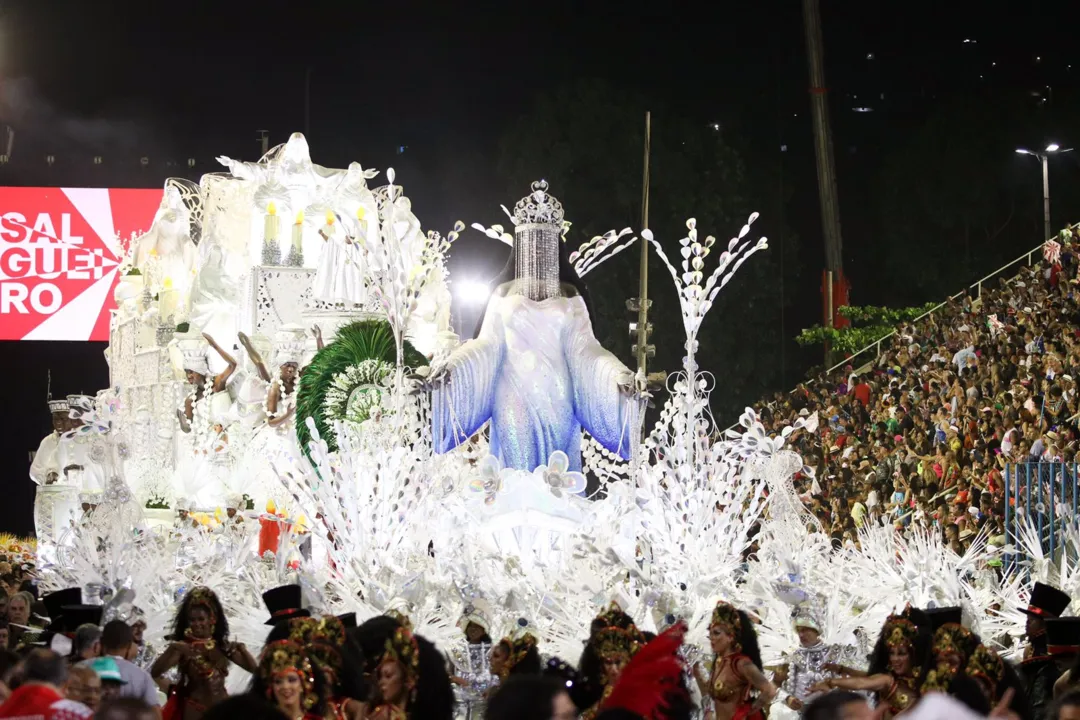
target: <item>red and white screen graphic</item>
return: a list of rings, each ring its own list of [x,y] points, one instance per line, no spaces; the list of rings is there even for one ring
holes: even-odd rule
[[[162,197],[161,189],[56,188],[0,187],[0,340],[108,340],[110,311],[115,307],[113,295],[123,254],[122,243],[126,245],[132,237],[149,229]]]

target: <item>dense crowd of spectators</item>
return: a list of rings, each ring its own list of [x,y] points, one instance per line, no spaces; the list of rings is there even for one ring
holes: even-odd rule
[[[857,373],[851,365],[799,385],[793,392],[777,395],[757,410],[767,430],[776,430],[817,412],[817,432],[796,434],[793,441],[808,465],[796,484],[809,509],[838,544],[858,543],[857,529],[869,522],[890,520],[902,529],[918,526],[939,529],[950,547],[960,553],[985,525],[991,539],[1004,535],[1005,469],[1011,463],[1074,462],[1080,430],[1077,424],[1077,382],[1080,376],[1080,246],[1074,237],[1063,237],[1060,249],[1008,279],[958,297],[920,321],[899,326],[892,337],[881,343],[881,355]],[[1072,505],[1075,482],[1066,501]]]

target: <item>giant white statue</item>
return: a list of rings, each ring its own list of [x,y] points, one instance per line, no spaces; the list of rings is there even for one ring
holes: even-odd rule
[[[628,460],[638,438],[641,400],[634,373],[600,345],[593,333],[582,285],[561,247],[563,208],[559,201],[547,193],[547,182],[533,183],[533,192],[514,206],[515,236],[512,254],[513,278],[499,285],[488,302],[478,337],[463,344],[444,362],[433,367],[426,384],[431,390],[434,451],[443,453],[466,441],[490,420],[489,450],[506,467],[528,471],[546,463],[557,450],[568,455],[570,471],[580,471],[582,428],[609,450]]]

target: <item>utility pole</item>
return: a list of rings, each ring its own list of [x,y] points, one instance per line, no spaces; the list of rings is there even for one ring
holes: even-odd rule
[[[823,40],[820,13],[820,0],[803,0],[803,11],[808,57],[811,105],[814,133],[819,195],[825,246],[826,270],[825,276],[830,288],[834,282],[844,283],[842,256],[842,242],[834,156],[827,101],[823,49]],[[835,313],[831,290],[825,294],[828,299],[825,316],[827,326],[832,326]]]
[[[1017,148],[1016,153],[1035,157],[1040,161],[1042,174],[1043,200],[1044,240],[1049,240],[1053,235],[1050,211],[1050,197],[1049,182],[1048,161],[1050,154],[1060,154],[1072,152],[1073,148],[1061,149],[1057,143],[1050,143],[1042,152],[1032,151],[1022,148]]]
[[[1048,158],[1046,153],[1040,154],[1042,172],[1043,192],[1044,228],[1044,240],[1048,240],[1052,237],[1050,207],[1049,181],[1048,168]]]
[[[639,281],[639,297],[627,300],[626,306],[632,313],[637,312],[637,321],[630,324],[630,332],[634,340],[633,351],[637,359],[637,369],[640,376],[646,377],[647,359],[655,354],[655,347],[648,343],[648,338],[651,327],[648,321],[648,312],[651,302],[648,298],[648,242],[643,238],[639,239],[640,248]],[[642,229],[648,228],[649,220],[650,163],[651,137],[651,112],[646,112],[645,121],[642,209]]]
[[[268,131],[264,130],[258,130],[259,137],[257,139],[261,145],[261,153],[260,158],[264,157],[267,153],[269,148],[269,144]]]

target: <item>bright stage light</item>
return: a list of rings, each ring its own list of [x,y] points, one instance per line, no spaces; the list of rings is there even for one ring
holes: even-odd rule
[[[467,280],[459,283],[455,283],[455,293],[459,299],[468,305],[473,306],[483,305],[487,300],[491,292],[489,285],[487,283],[471,280]]]

